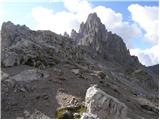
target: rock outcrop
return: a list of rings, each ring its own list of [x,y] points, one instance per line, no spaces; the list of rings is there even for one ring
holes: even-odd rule
[[[123,103],[119,101],[115,98],[107,94],[103,91],[98,88],[95,87],[97,86],[93,86],[89,88],[88,89],[86,93],[85,99],[85,103],[87,108],[88,113],[94,114],[97,115],[98,118],[103,119],[116,119],[120,118],[118,119],[126,118],[127,112],[127,106]]]
[[[15,25],[14,24],[10,22],[5,22],[7,23],[3,23],[1,32],[2,36],[2,66],[5,67],[9,67],[18,65],[23,64],[37,67],[41,67],[43,68],[46,66],[51,66],[56,64],[62,61],[72,60],[76,60],[75,61],[79,58],[81,59],[79,54],[80,52],[78,48],[79,47],[73,46],[73,41],[68,38],[58,35],[50,31],[33,31],[29,29],[29,28],[25,26]]]
[[[71,38],[79,45],[85,46],[89,47],[90,54],[92,53],[101,55],[101,56],[107,60],[114,61],[120,64],[126,65],[135,64],[133,65],[139,64],[138,59],[139,58],[132,57],[129,52],[129,51],[126,47],[125,43],[123,42],[122,38],[117,35],[107,31],[104,24],[102,24],[100,19],[97,15],[96,13],[90,13],[85,23],[82,22],[78,33],[74,30],[72,30],[71,34]]]
[[[147,68],[159,76],[159,64],[155,65],[147,67]]]
[[[100,119],[97,117],[98,116],[90,113],[83,113],[81,117],[81,119]]]
[[[158,107],[159,105],[159,95],[158,74],[155,74],[155,71],[140,64],[136,56],[131,56],[122,39],[117,35],[107,31],[105,27],[95,13],[93,13],[88,16],[87,22],[81,24],[78,34],[74,29],[69,37],[67,33],[62,36],[50,31],[46,31],[40,30],[36,31],[30,30],[27,26],[15,25],[10,22],[3,23],[1,31],[1,67],[2,71],[1,74],[2,78],[1,83],[1,92],[2,118],[33,118],[37,119],[44,118],[68,118],[68,115],[67,111],[71,112],[73,118],[79,118],[147,118],[159,118],[159,113]],[[90,87],[88,90],[88,87],[95,84],[99,87]],[[86,108],[84,105],[84,99],[86,103]],[[72,106],[71,109],[66,106]],[[83,106],[77,108],[78,105]],[[60,110],[57,115],[57,110]]]

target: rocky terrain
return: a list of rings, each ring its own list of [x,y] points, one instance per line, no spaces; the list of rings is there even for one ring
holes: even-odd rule
[[[91,13],[88,17],[85,23],[81,23],[79,31],[72,30],[70,37],[66,32],[64,36],[48,31],[34,31],[23,25],[15,25],[11,22],[3,22],[1,30],[1,99],[2,107],[1,114],[1,118],[81,118],[149,118],[159,118],[159,73],[158,66],[154,67],[154,69],[143,66],[138,60],[137,56],[131,56],[129,51],[126,46],[121,37],[108,31],[95,13]]]

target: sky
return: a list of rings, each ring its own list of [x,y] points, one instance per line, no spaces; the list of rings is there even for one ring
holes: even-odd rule
[[[127,47],[130,51],[131,55],[136,55],[142,64],[148,66],[153,65],[159,63],[159,58],[158,60],[159,52],[158,54],[159,48],[158,28],[159,4],[158,0],[0,0],[0,25],[5,21],[11,21],[15,24],[23,25],[24,24],[34,30],[50,30],[59,34],[63,34],[65,32],[70,33],[73,28],[78,32],[81,21],[85,22],[89,13],[96,12],[98,16],[106,27],[107,30],[117,34],[121,37],[126,44]]]

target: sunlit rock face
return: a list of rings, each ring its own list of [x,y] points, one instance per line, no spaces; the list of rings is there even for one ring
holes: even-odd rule
[[[87,109],[88,113],[91,113],[97,115],[98,118],[103,119],[115,119],[126,118],[127,112],[127,107],[126,105],[115,98],[109,95],[100,89],[95,87],[96,86],[91,86],[93,87],[88,88],[87,93],[86,91],[85,102]]]
[[[135,64],[139,65],[138,59],[136,60],[132,57],[131,56],[128,49],[127,49],[125,44],[122,39],[122,38],[117,35],[107,31],[104,24],[102,24],[100,19],[97,15],[96,13],[90,13],[85,23],[82,22],[78,33],[76,31],[72,30],[71,37],[78,45],[87,46],[88,46],[90,51],[101,55],[102,56],[106,59],[111,61],[115,61],[116,62],[124,65],[124,61],[126,65]]]

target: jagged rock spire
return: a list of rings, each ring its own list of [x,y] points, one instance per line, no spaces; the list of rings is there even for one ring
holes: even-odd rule
[[[128,49],[127,48],[121,37],[117,35],[107,31],[104,24],[103,25],[100,19],[97,15],[96,13],[92,13],[90,14],[89,14],[87,19],[85,23],[82,22],[80,26],[79,33],[73,32],[72,30],[71,38],[79,44],[79,45],[88,46],[90,51],[97,53],[107,59],[113,61],[115,61],[121,64],[125,64],[123,63],[129,64],[135,60],[131,57],[131,56]]]

